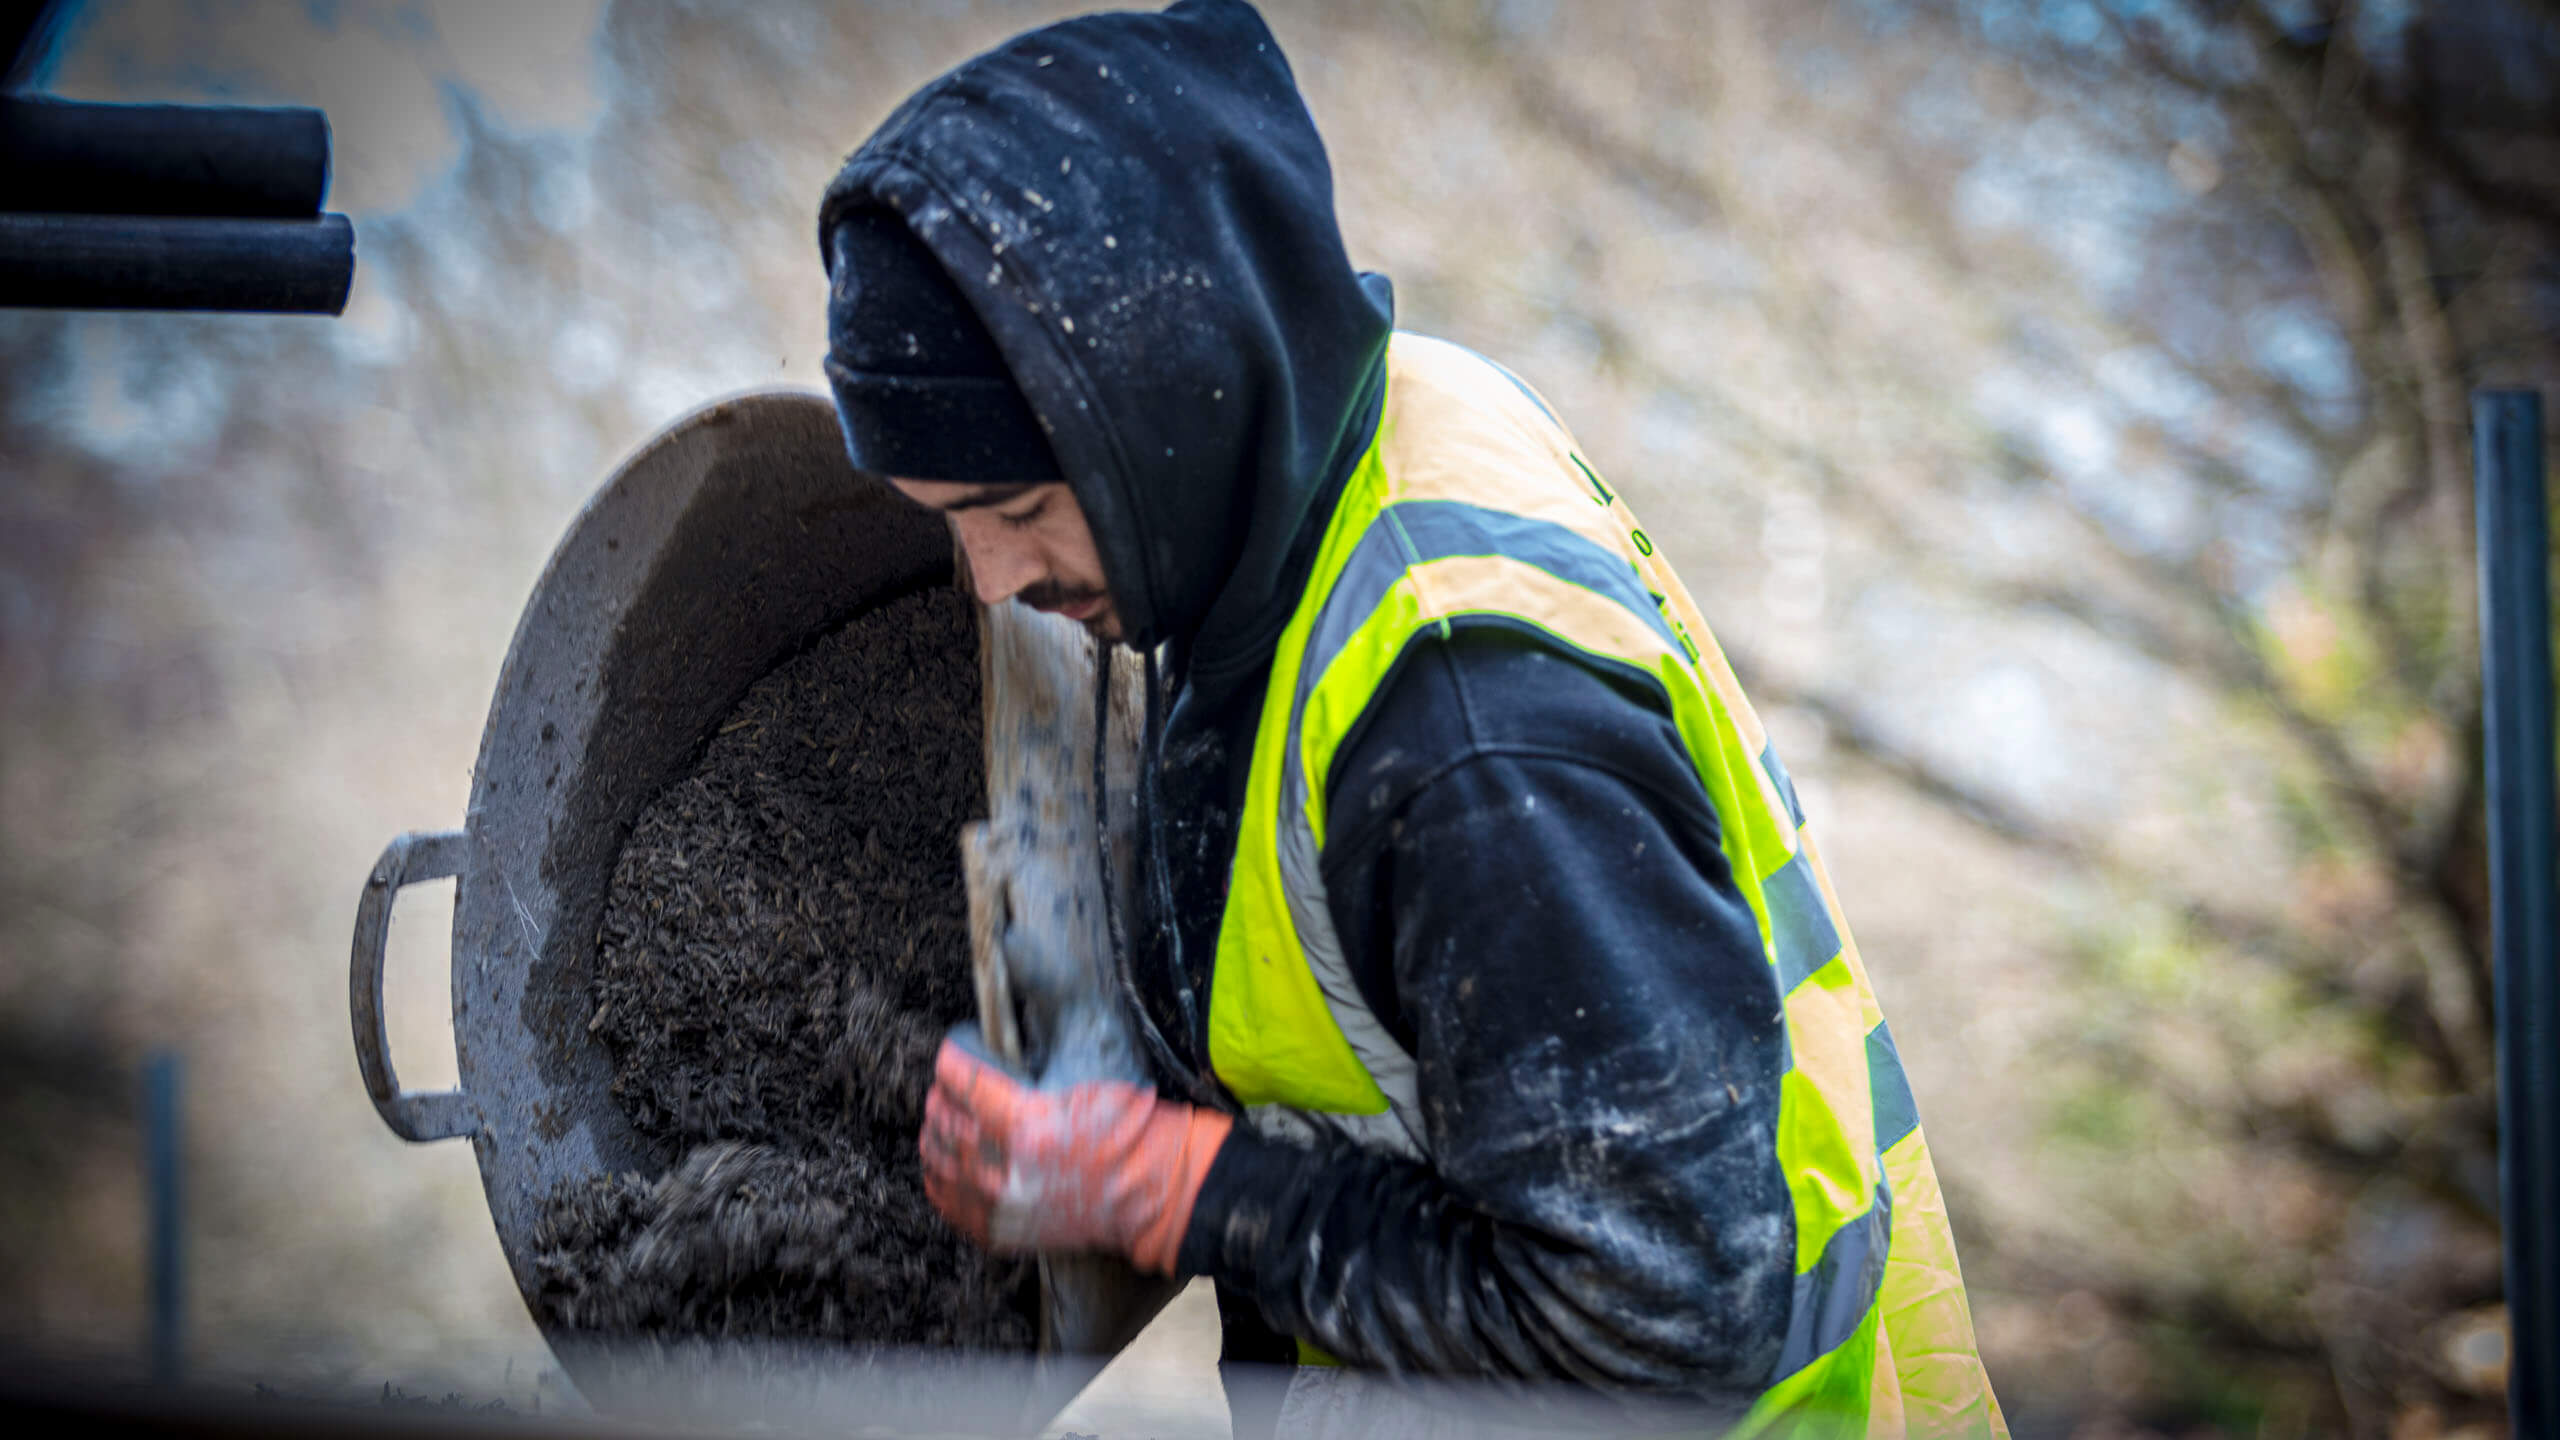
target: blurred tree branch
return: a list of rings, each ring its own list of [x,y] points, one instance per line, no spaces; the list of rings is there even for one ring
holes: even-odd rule
[[[2341,1197],[2399,1185],[2478,1224],[2493,1220],[2490,1048],[2466,392],[2524,362],[2550,368],[2560,99],[2483,95],[2517,24],[2560,44],[2554,0],[2360,7],[2326,0],[2097,0],[2097,36],[2075,32],[2072,7],[1980,8],[1945,0],[1834,10],[1724,12],[1683,45],[1617,12],[1532,23],[1490,6],[1416,1],[1401,13],[1480,66],[1493,101],[1627,202],[1563,215],[1571,255],[1608,254],[1626,222],[1697,230],[1749,256],[1756,274],[1714,296],[1778,338],[1779,374],[1724,374],[1694,335],[1585,298],[1607,282],[1579,272],[1520,296],[1590,340],[1601,369],[1640,395],[1670,395],[1746,472],[1807,496],[1889,576],[1869,597],[1921,595],[1979,620],[2051,618],[2013,631],[2030,665],[2038,633],[2082,636],[2211,702],[2221,732],[2197,735],[2205,774],[2257,789],[2292,872],[2237,900],[2177,849],[2084,827],[1954,763],[1948,748],[1820,665],[1723,641],[1759,699],[1818,719],[1839,760],[2153,918],[2225,976],[2241,958],[2284,999],[2266,1015],[2177,1009],[2230,1073],[2132,1043],[2100,1067],[2106,1083],[2160,1097],[2173,1130],[2308,1167]],[[2388,1428],[2396,1395],[2430,1393],[2380,1323],[2297,1292],[2244,1302],[2215,1275],[2167,1286],[2057,1252],[2052,1288],[2098,1285],[2136,1323],[2183,1327],[2220,1351],[2316,1362],[2350,1430]],[[2379,1128],[2314,1094],[2252,1088],[2278,1015],[2356,1039],[2334,1062],[2390,1116]],[[2064,242],[2087,210],[2115,229],[2119,280],[2096,280]],[[1934,369],[1959,352],[2010,366],[1996,411]],[[2302,1285],[2333,1287],[2362,1239],[2331,1230]],[[1857,177],[1840,190],[1769,179],[1828,151]],[[2051,416],[2122,439],[2094,462],[2038,427]],[[1757,153],[1697,143],[1735,94]],[[1844,90],[1831,63],[1864,30],[1873,49]],[[1903,323],[1917,312],[1974,329],[1946,337]],[[2214,852],[2213,822],[2196,821],[2195,851]],[[2011,538],[1984,545],[1984,506]]]
[[[2311,761],[2354,820],[2364,844],[2389,865],[2402,888],[2436,914],[2460,958],[2465,983],[2450,988],[2413,975],[2410,989],[2427,1002],[2408,1008],[2398,1026],[2456,1088],[2484,1079],[2476,1054],[2485,1037],[2479,998],[2486,993],[2485,953],[2442,882],[2441,836],[2418,838],[2333,727],[2307,711],[2269,662],[2264,631],[2243,599],[2198,566],[2174,564],[2124,543],[2048,475],[2038,491],[2074,521],[2085,540],[2201,623],[2175,627],[2107,598],[2083,578],[2075,584],[2047,578],[1973,581],[1917,546],[1927,529],[1897,498],[1848,474],[1828,456],[1792,442],[1718,397],[1704,397],[1722,418],[1811,478],[1882,534],[1901,537],[1922,570],[1999,608],[2040,611],[2075,622],[2239,702],[2260,707]],[[1955,780],[1914,754],[1897,748],[1835,698],[1785,691],[1786,699],[1824,718],[1848,749],[1907,787],[2001,838],[2134,883],[2147,894],[2177,893],[2173,883],[2156,874],[2133,877],[2085,841],[2058,833],[2019,808]],[[1535,62],[1513,61],[1514,102],[1571,147],[1598,154],[1606,173],[1668,197],[1701,219],[1719,214],[1708,185],[1613,132],[1543,76]],[[2298,944],[2278,944],[2274,926],[2250,924],[2189,897],[2176,905],[2222,940],[2303,965],[2311,959]],[[1599,316],[1603,351],[1656,385],[1677,382],[1650,362],[1643,340]],[[2012,467],[2042,475],[2042,467],[2013,447],[2005,455]],[[1819,332],[1819,316],[1799,316],[1804,332]]]
[[[2495,1143],[2479,1099],[2489,1091],[2486,928],[2478,897],[2480,803],[2466,399],[2495,311],[2457,319],[2449,283],[2466,271],[2447,245],[2466,223],[2499,226],[2503,274],[2533,275],[2529,254],[2550,255],[2560,202],[2446,127],[2429,80],[2425,43],[2444,12],[2422,4],[2414,14],[2410,93],[2398,95],[2338,9],[2284,26],[2257,0],[2178,5],[2147,20],[2103,6],[2121,56],[2022,42],[2057,88],[2165,86],[2187,109],[2136,102],[2068,111],[2127,168],[2155,166],[2179,144],[2196,105],[2222,117],[2241,149],[2217,188],[2165,222],[2164,239],[2235,258],[2210,273],[2235,304],[2283,297],[2282,246],[2298,247],[2312,302],[2335,330],[2354,375],[2353,414],[2312,413],[2295,383],[2251,354],[2202,350],[2056,278],[1987,263],[1952,221],[1944,172],[1898,166],[1886,180],[1903,228],[1951,283],[1998,297],[2025,323],[2081,337],[2038,361],[2057,393],[2105,394],[2081,359],[2108,345],[2166,357],[2233,411],[2274,426],[2309,458],[2320,483],[2297,495],[2190,428],[2152,435],[2152,463],[2283,528],[2292,575],[2372,646],[2368,688],[2347,697],[2315,694],[2267,610],[2265,581],[2228,563],[2219,536],[2188,552],[2137,541],[2014,437],[1996,441],[1986,459],[2021,494],[2069,524],[2069,556],[2039,569],[1976,565],[1934,516],[1950,507],[1841,457],[1855,442],[1808,443],[1656,358],[1647,338],[1598,318],[1601,354],[1644,387],[1677,389],[1708,412],[1722,439],[1794,473],[1929,585],[1994,613],[2050,615],[2197,684],[2237,722],[2256,715],[2310,769],[2338,835],[2388,886],[2380,924],[2314,936],[2286,916],[2236,912],[2003,795],[1967,781],[1878,725],[1854,697],[1737,654],[1757,695],[1818,717],[1836,751],[1985,834],[2078,871],[2119,893],[2151,897],[2220,953],[2259,956],[2299,984],[2304,1005],[2355,1017],[2426,1065],[2432,1094],[2384,1137],[2342,1135],[2323,1106],[2183,1089],[2138,1054],[2124,1057],[2126,1077],[2175,1102],[2186,1123],[2297,1157],[2352,1188],[2391,1175],[2480,1221],[2494,1221],[2494,1195],[2480,1180]],[[1587,105],[1544,53],[1475,36],[1500,61],[1514,110],[1613,180],[1700,227],[1740,224],[1712,175]],[[2389,1418],[2374,1408],[2367,1340],[2355,1326],[2304,1325],[2277,1339],[2268,1316],[2225,1307],[2210,1294],[2153,1295],[2137,1285],[2116,1295],[2128,1313],[2175,1323],[2222,1345],[2325,1358],[2342,1407],[2366,1430]],[[1843,393],[1857,393],[1891,365],[1840,324],[1828,281],[1779,237],[1780,278],[1760,299]],[[2396,776],[2395,736],[2418,716],[2455,741],[2450,770],[2417,789]],[[1895,109],[1882,102],[1827,116],[1867,148],[1894,145]],[[1915,9],[1961,31],[1966,16],[1925,0]],[[2172,53],[2167,25],[2205,40]]]

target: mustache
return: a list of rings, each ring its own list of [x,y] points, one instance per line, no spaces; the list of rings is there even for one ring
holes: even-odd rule
[[[1045,580],[1024,588],[1018,595],[1023,602],[1036,609],[1055,610],[1081,604],[1087,601],[1107,597],[1107,591],[1101,587],[1064,584],[1054,580]]]

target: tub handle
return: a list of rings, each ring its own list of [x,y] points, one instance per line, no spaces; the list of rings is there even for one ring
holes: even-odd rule
[[[350,974],[350,1003],[356,1054],[368,1092],[387,1127],[407,1141],[426,1142],[468,1134],[481,1123],[477,1108],[461,1089],[432,1093],[401,1091],[390,1057],[384,1013],[384,967],[393,903],[398,891],[409,884],[459,876],[467,858],[468,834],[462,831],[404,833],[390,841],[368,877],[356,916]]]

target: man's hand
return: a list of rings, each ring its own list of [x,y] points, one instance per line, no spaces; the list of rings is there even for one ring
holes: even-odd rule
[[[1159,1098],[1152,1089],[1120,1082],[1090,1082],[1050,1092],[1030,1089],[947,1038],[937,1057],[935,1084],[927,1099],[920,1144],[927,1196],[955,1228],[995,1250],[1098,1250],[1125,1255],[1141,1270],[1170,1276],[1203,1179],[1233,1124],[1223,1113]]]

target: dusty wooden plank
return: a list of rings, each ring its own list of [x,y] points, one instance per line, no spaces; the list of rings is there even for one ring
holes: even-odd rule
[[[1134,791],[1143,703],[1141,661],[1124,651],[1103,652],[1079,625],[1010,603],[980,609],[980,654],[989,819],[963,836],[964,873],[969,886],[972,958],[983,1027],[994,1052],[1045,1088],[1098,1079],[1145,1080],[1149,1077],[1119,993],[1107,906],[1125,903],[1136,852]],[[1043,1350],[1052,1356],[1058,1384],[1080,1384],[1151,1319],[1177,1288],[1105,1255],[1043,1255]],[[1095,770],[1096,686],[1107,683],[1102,774]]]

